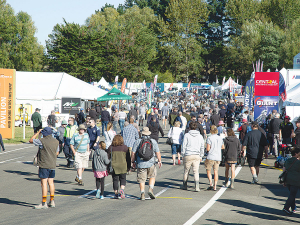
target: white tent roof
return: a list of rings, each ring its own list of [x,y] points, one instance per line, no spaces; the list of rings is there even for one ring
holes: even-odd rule
[[[287,92],[287,100],[282,104],[285,106],[290,105],[294,106],[292,105],[300,105],[300,94],[299,96],[300,90],[300,83],[299,83],[295,85],[294,85],[290,88],[289,89]]]
[[[112,89],[112,86],[102,77],[98,83],[97,82],[97,86],[101,86],[99,85],[103,86],[108,89]]]
[[[231,77],[224,83],[225,84],[217,87],[215,87],[215,89],[220,90],[225,90],[229,89],[229,83],[231,79],[232,81],[233,88],[238,89],[242,88],[242,85],[237,84]]]
[[[106,94],[107,92],[91,85],[66,73],[60,72],[24,72],[16,71],[16,99],[28,99],[35,100],[42,99],[47,100],[60,99],[63,97],[68,97],[79,98],[89,100],[93,100]]]

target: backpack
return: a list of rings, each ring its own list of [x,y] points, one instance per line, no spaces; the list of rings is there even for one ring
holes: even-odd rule
[[[251,130],[252,132],[252,128],[251,125],[247,125],[246,134],[250,132]]]
[[[153,159],[153,147],[152,142],[150,138],[151,137],[143,137],[141,140],[141,142],[138,151],[138,156],[139,156],[141,160],[145,161],[149,161],[152,157]]]

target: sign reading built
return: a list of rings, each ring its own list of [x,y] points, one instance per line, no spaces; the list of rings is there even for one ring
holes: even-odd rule
[[[61,101],[61,113],[65,113],[73,115],[75,115],[77,112],[78,114],[81,107],[81,99],[79,98],[65,98],[63,97]]]
[[[10,139],[14,138],[15,116],[15,109],[14,111],[15,103],[15,81],[16,71],[13,69],[0,69],[0,132],[3,138]]]

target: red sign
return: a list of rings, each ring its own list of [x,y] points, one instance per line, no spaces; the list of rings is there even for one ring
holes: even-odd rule
[[[255,75],[255,96],[279,96],[279,72],[256,72]]]
[[[127,81],[126,77],[125,79],[124,77],[121,88],[121,92],[124,93]]]

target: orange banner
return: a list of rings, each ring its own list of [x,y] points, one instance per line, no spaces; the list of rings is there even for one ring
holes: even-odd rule
[[[15,84],[16,70],[12,69],[0,69],[0,132],[3,138],[9,139],[14,138],[15,116]]]
[[[121,88],[121,92],[124,93],[127,81],[126,77],[125,79],[124,77]]]

